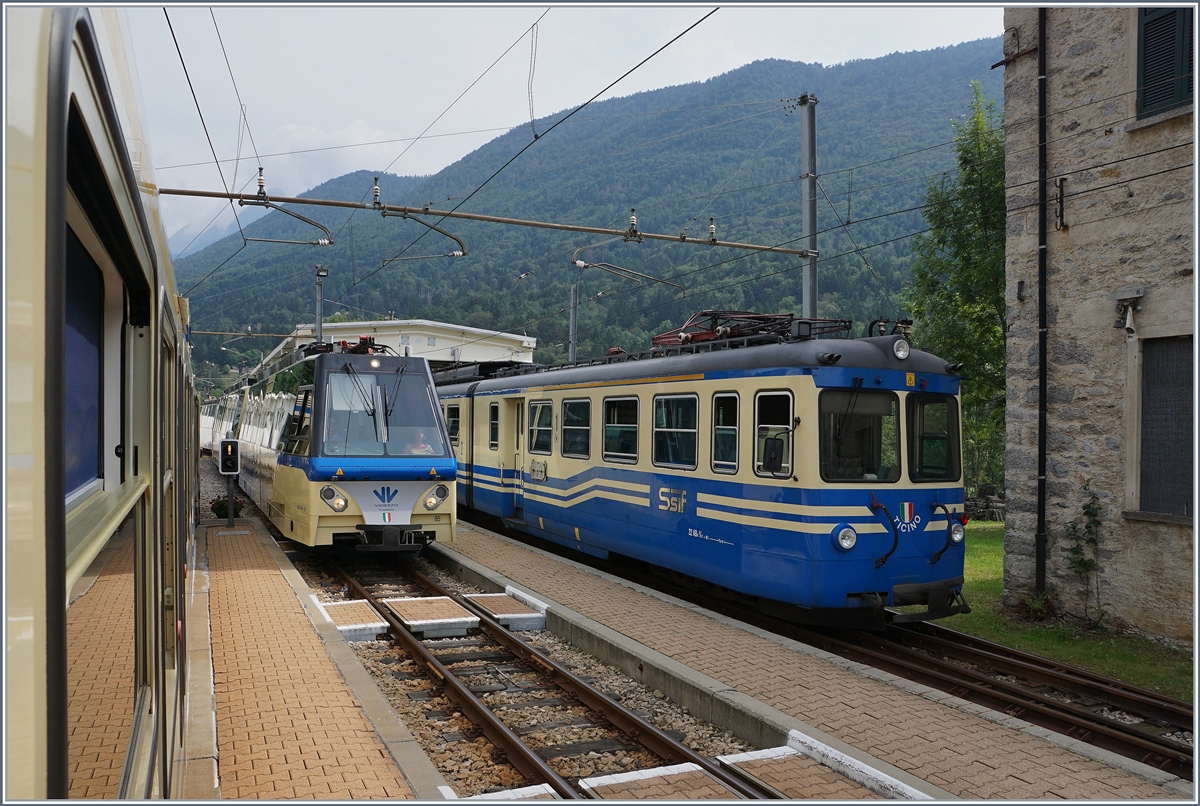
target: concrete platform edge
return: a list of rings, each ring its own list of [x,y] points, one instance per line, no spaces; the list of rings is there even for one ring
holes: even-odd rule
[[[619,578],[577,562],[525,544],[519,544],[527,550],[545,555],[599,577],[694,612],[805,654],[821,659],[845,669],[931,700],[1012,728],[1083,756],[1195,799],[1195,784],[1157,768],[1080,741],[1060,733],[1035,726],[1023,720],[1014,721],[1010,715],[970,702],[895,675],[744,623],[694,604]],[[512,540],[481,527],[471,526],[501,540]],[[447,548],[440,544],[430,544],[435,549]]]
[[[284,552],[266,530],[255,519],[255,527],[259,536],[284,575],[334,663],[410,787],[416,800],[443,800],[444,796],[439,788],[448,785],[416,739],[395,712],[335,625],[327,619],[311,599],[311,591]]]
[[[215,800],[221,797],[218,764],[214,678],[212,652],[207,545],[207,526],[197,524],[192,556],[188,557],[189,597],[186,657],[188,686],[185,743],[185,757],[181,797],[188,800]]]
[[[910,790],[930,799],[953,801],[961,798],[824,732],[643,645],[457,553],[442,544],[431,544],[424,557],[483,591],[501,591],[510,586],[548,603],[547,629],[583,651],[619,669],[648,687],[661,691],[668,699],[687,708],[692,714],[732,733],[759,748],[788,745],[791,734],[800,733],[836,752],[817,756],[797,744],[796,748],[884,797],[894,798]],[[856,775],[849,775],[850,764],[828,764],[839,753],[852,760]]]

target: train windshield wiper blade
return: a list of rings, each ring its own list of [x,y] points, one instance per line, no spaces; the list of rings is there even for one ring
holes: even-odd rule
[[[402,366],[396,372],[396,381],[391,391],[385,398],[385,417],[389,419],[398,399],[398,391],[400,387],[406,367]]]
[[[366,392],[358,374],[351,364],[347,362],[342,369],[349,375],[358,391],[364,403],[365,409],[370,416],[374,419],[376,415],[376,409],[374,403]]]

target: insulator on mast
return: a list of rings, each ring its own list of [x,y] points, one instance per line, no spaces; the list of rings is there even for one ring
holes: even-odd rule
[[[709,239],[710,243],[716,243],[717,239],[716,234],[715,219],[710,217],[709,234]]]
[[[378,177],[375,177],[373,191],[374,196],[373,207],[375,209],[379,209],[381,205],[380,200],[380,189],[378,183]]]
[[[265,197],[265,179],[263,173],[263,168],[260,166],[258,170],[258,180],[257,178],[258,194],[261,197]]]

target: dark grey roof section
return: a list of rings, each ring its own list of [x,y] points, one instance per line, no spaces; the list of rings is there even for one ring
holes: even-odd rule
[[[811,339],[715,349],[695,348],[697,352],[690,352],[688,347],[663,350],[663,356],[640,358],[629,356],[607,362],[548,368],[534,368],[520,373],[483,380],[476,391],[480,394],[496,390],[649,378],[737,370],[770,369],[780,367],[823,367],[822,354],[839,354],[842,358],[829,366],[842,369],[891,370],[929,374],[949,375],[946,361],[929,353],[913,349],[904,361],[893,355],[892,345],[904,337],[894,335],[856,339]],[[440,386],[439,393],[452,395],[466,392],[467,383]]]

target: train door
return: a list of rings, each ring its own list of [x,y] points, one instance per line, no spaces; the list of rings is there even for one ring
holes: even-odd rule
[[[510,420],[514,423],[513,442],[513,494],[514,518],[523,519],[524,497],[524,412],[525,398],[516,398],[505,400],[506,404],[509,408]]]

